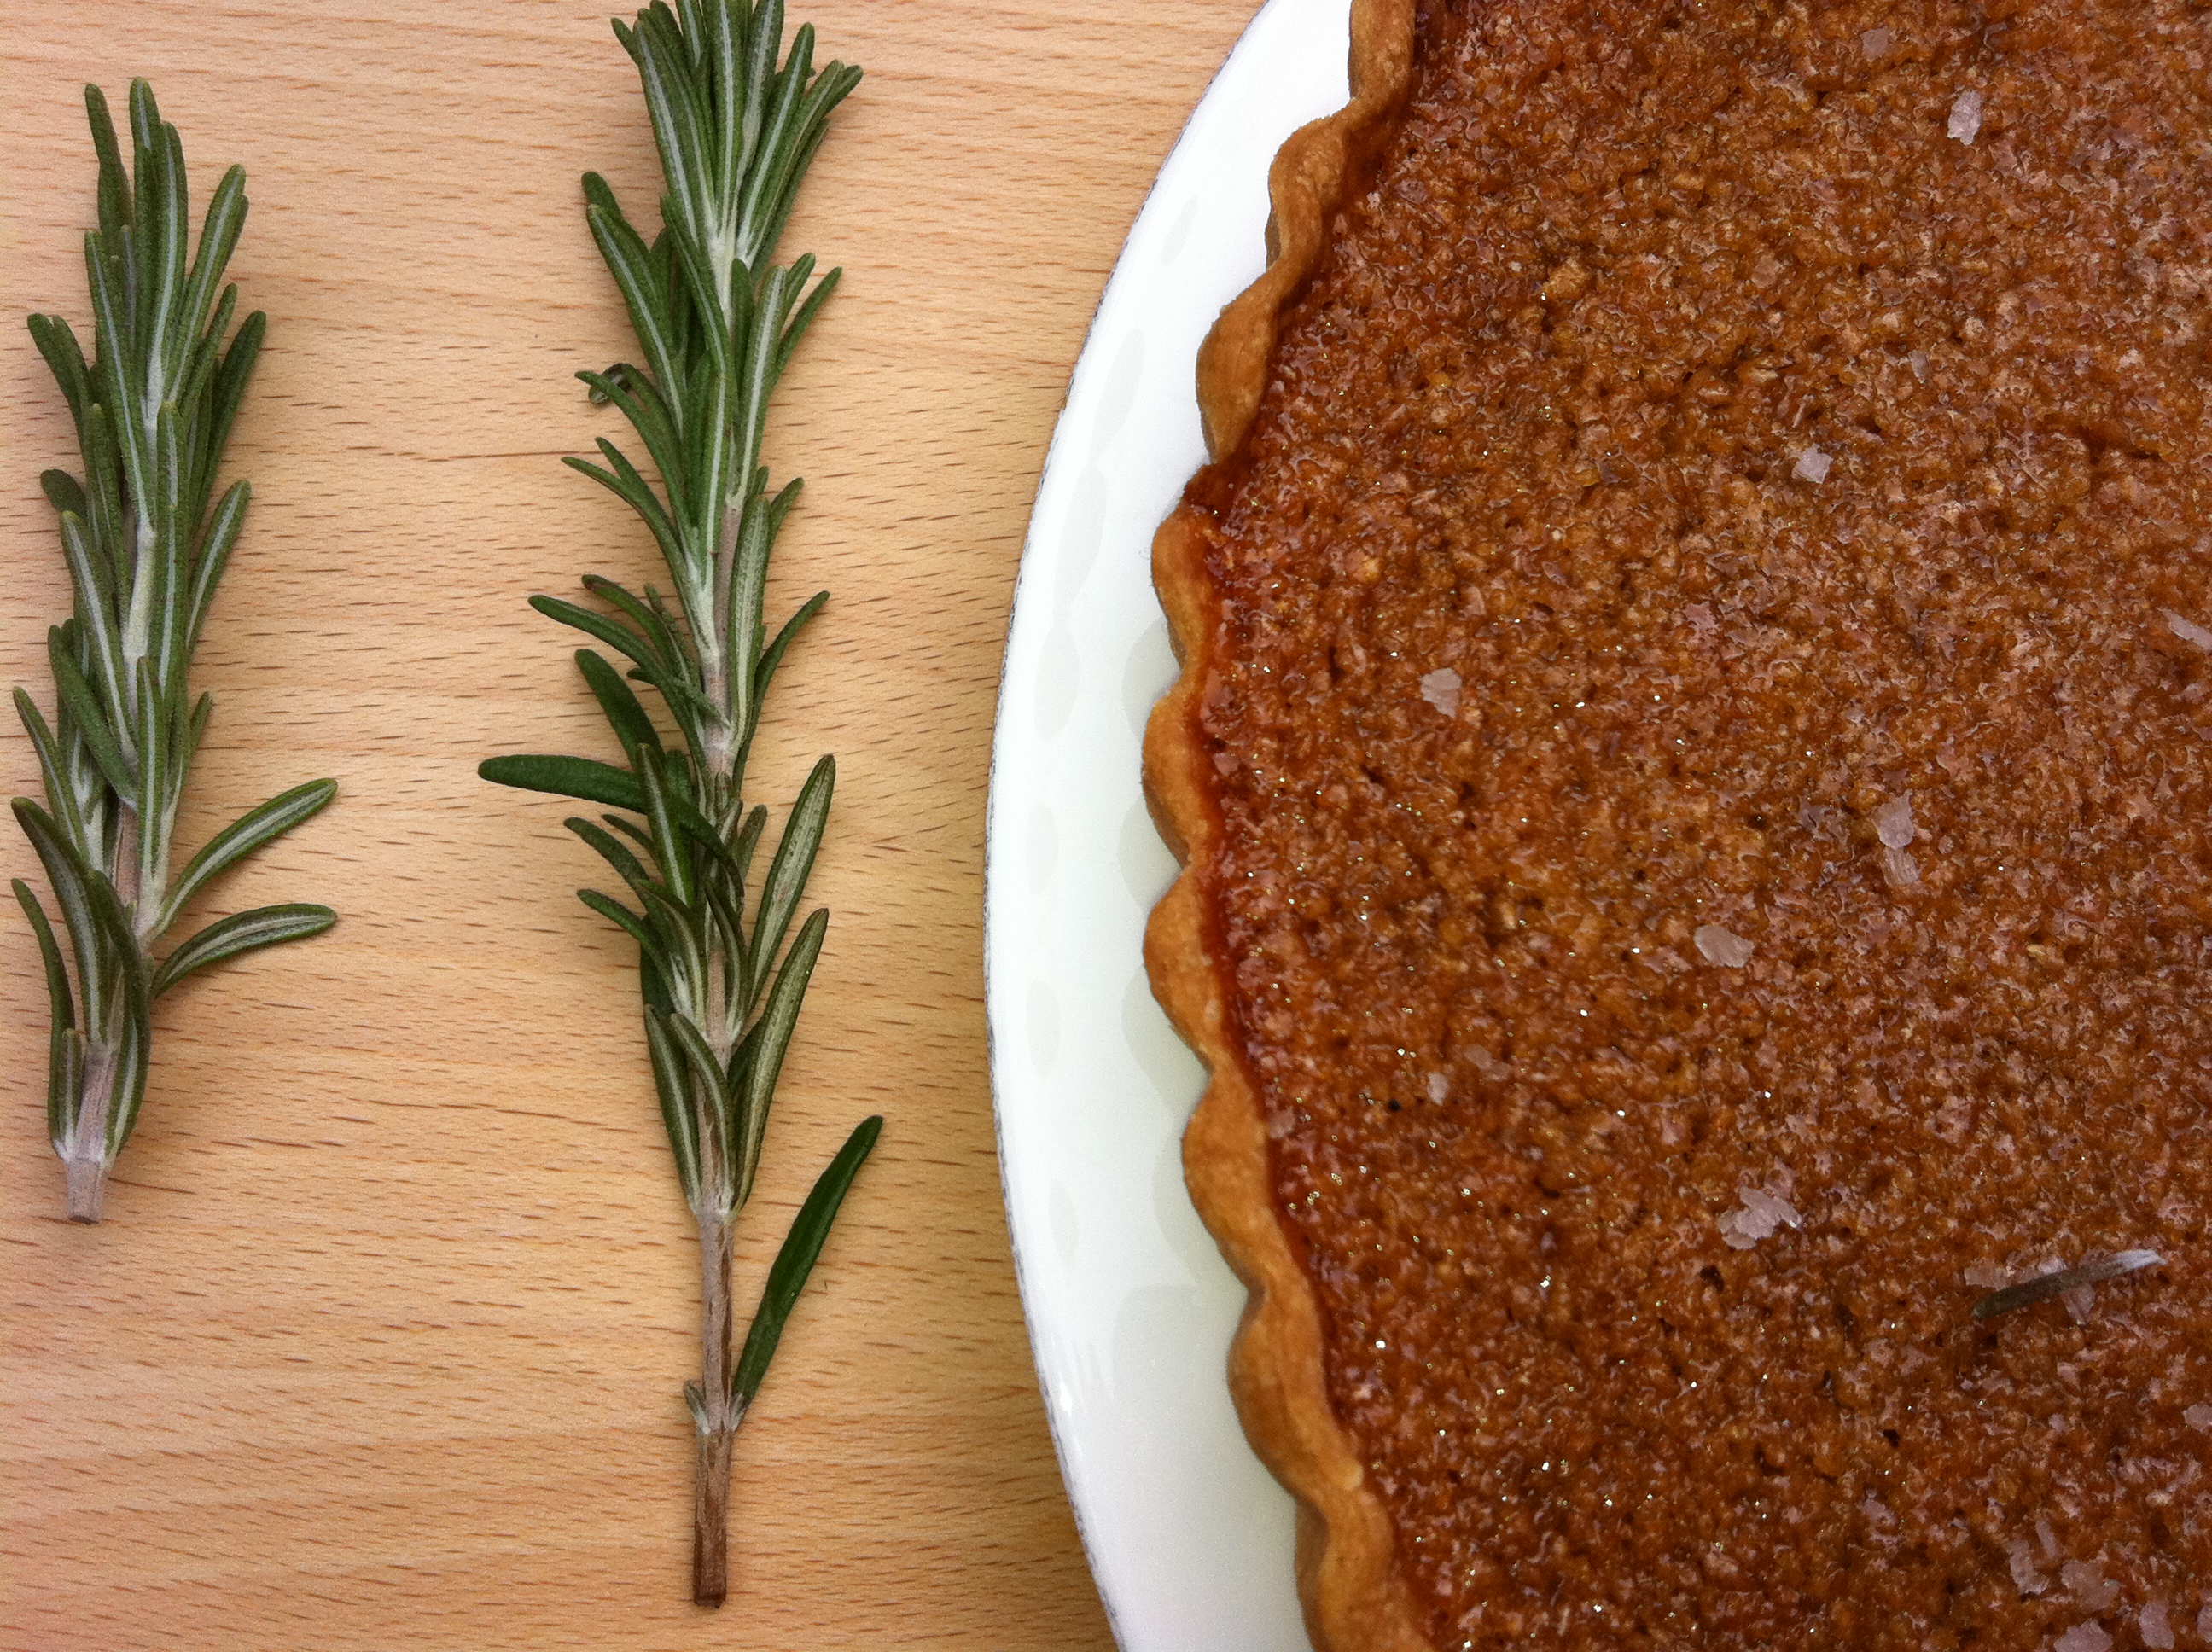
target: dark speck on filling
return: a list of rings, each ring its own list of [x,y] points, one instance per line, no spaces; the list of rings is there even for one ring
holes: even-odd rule
[[[1241,454],[1200,486],[1225,616],[1205,714],[1227,831],[1212,876],[1238,1031],[1270,1120],[1276,1193],[1323,1304],[1328,1389],[1395,1522],[1401,1564],[1439,1647],[1994,1649],[2200,1646],[2212,1599],[2212,11],[2200,0],[1775,4],[1747,0],[1431,1],[1413,97],[1282,334],[1261,415]],[[2027,1274],[2139,1248],[2161,1264],[1982,1321],[1973,1304]]]

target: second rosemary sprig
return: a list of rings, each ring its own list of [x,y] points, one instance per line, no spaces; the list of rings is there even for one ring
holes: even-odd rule
[[[619,409],[642,446],[647,466],[600,438],[601,463],[567,460],[626,501],[649,529],[669,571],[670,593],[592,575],[582,582],[598,608],[540,595],[532,605],[611,649],[580,648],[574,659],[623,751],[621,764],[565,755],[500,756],[481,765],[484,779],[597,803],[622,812],[565,823],[613,869],[629,900],[586,889],[580,898],[637,941],[645,1038],[664,1123],[699,1239],[702,1300],[702,1375],[685,1389],[697,1437],[693,1595],[709,1606],[725,1600],[731,1448],[848,1188],[875,1142],[882,1121],[865,1120],[822,1175],[785,1239],[740,1353],[736,1341],[731,1280],[735,1218],[753,1189],[776,1084],[829,922],[826,909],[797,920],[831,805],[836,763],[823,756],[797,793],[757,890],[750,881],[769,811],[745,799],[745,766],[768,692],[789,649],[828,599],[818,592],[769,633],[765,588],[771,551],[800,491],[796,478],[772,491],[759,459],[769,401],[793,352],[837,284],[835,269],[817,278],[811,255],[779,266],[772,256],[831,112],[860,81],[860,70],[836,63],[815,69],[811,27],[799,27],[785,53],[781,0],[685,0],[651,6],[615,32],[637,65],[665,174],[661,230],[648,244],[597,173],[583,179],[587,224],[627,307],[641,360],[580,374],[595,402]],[[650,713],[631,683],[653,690],[660,716]]]

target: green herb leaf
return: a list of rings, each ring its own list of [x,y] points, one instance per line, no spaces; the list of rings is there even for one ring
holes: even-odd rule
[[[58,514],[76,516],[82,519],[88,514],[89,507],[82,485],[67,472],[58,470],[49,470],[41,473],[40,480],[42,490]],[[34,323],[43,318],[33,318]]]
[[[761,656],[756,670],[756,696],[764,699],[769,687],[785,653],[803,629],[827,605],[829,592],[818,592],[791,616]]]
[[[332,927],[337,914],[326,906],[307,903],[286,903],[248,910],[212,923],[179,945],[161,964],[153,977],[152,990],[155,997],[198,969],[244,952],[316,935]]]
[[[577,890],[578,899],[592,910],[623,928],[649,953],[657,955],[661,950],[659,940],[653,934],[645,920],[620,903],[598,890],[585,889]]]
[[[564,826],[584,840],[611,865],[641,900],[647,898],[645,892],[654,882],[639,858],[607,832],[591,822],[573,817],[563,821]]]
[[[643,813],[646,806],[642,788],[634,774],[597,761],[580,757],[548,755],[519,755],[487,759],[479,765],[479,777],[493,783],[578,799]]]
[[[65,1047],[76,1026],[73,996],[62,957],[49,920],[31,887],[21,879],[14,879],[10,884],[18,902],[31,923],[39,950],[50,1000],[50,1058],[47,1109],[50,1139],[58,1145],[65,1139],[70,1109],[76,1098],[65,1085]]]
[[[649,671],[659,672],[662,662],[648,642],[617,622],[565,600],[540,594],[529,599],[532,606],[550,617],[598,638]]]
[[[772,1267],[738,1361],[732,1386],[733,1397],[741,1408],[750,1407],[780,1344],[786,1324],[820,1254],[846,1195],[880,1135],[883,1119],[873,1114],[860,1124],[823,1172],[793,1223]]]
[[[77,981],[81,983],[83,1024],[93,1029],[105,1027],[118,970],[110,951],[110,930],[95,904],[92,885],[100,879],[50,815],[28,799],[18,798],[11,804],[19,825],[31,842],[45,870],[70,939]]]
[[[763,885],[750,961],[748,999],[756,998],[777,954],[804,891],[818,850],[834,791],[836,769],[834,757],[825,756],[817,762],[793,804]]]
[[[305,783],[260,805],[219,833],[196,854],[173,884],[164,909],[165,926],[202,888],[260,848],[321,811],[337,795],[336,781],[326,779]]]
[[[83,847],[89,840],[83,805],[70,765],[63,755],[59,741],[27,693],[18,687],[13,694],[18,714],[33,744],[40,770],[42,783],[63,835],[71,842]]]
[[[76,734],[81,738],[110,788],[125,802],[137,804],[139,781],[116,738],[108,715],[76,661],[65,628],[55,627],[49,633],[50,659],[62,708]]]
[[[641,747],[659,748],[662,744],[659,732],[637,697],[614,667],[593,650],[579,649],[574,659],[633,765]]]
[[[781,966],[757,1023],[748,1036],[748,1057],[743,1077],[744,1139],[739,1163],[742,1174],[736,1194],[740,1206],[750,1198],[780,1071],[828,927],[828,910],[817,908],[803,925]]]
[[[666,1011],[648,1005],[644,1019],[651,1064],[664,1125],[677,1164],[680,1185],[687,1204],[696,1210],[701,1193],[698,1133],[693,1108],[689,1104],[683,1056],[665,1028]]]

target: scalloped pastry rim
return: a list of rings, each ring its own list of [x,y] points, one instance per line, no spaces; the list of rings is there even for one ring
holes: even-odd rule
[[[1237,455],[1267,384],[1279,319],[1327,253],[1329,225],[1361,161],[1402,106],[1412,78],[1416,0],[1354,0],[1351,16],[1350,103],[1337,113],[1304,127],[1284,143],[1271,168],[1267,270],[1224,309],[1199,353],[1197,392],[1211,464],[1154,536],[1153,577],[1182,671],[1147,721],[1143,780],[1155,820],[1184,868],[1148,920],[1144,955],[1153,990],[1177,1030],[1209,1068],[1209,1082],[1182,1139],[1185,1179],[1197,1210],[1249,1295],[1229,1357],[1229,1382],[1241,1422],[1256,1453],[1297,1502],[1296,1574],[1307,1628],[1317,1652],[1434,1652],[1409,1588],[1396,1570],[1393,1524],[1326,1392],[1321,1311],[1290,1230],[1275,1210],[1265,1117],[1231,1026],[1208,882],[1220,824],[1211,761],[1197,718],[1212,671],[1219,599],[1205,562],[1210,516],[1193,498],[1211,471]]]

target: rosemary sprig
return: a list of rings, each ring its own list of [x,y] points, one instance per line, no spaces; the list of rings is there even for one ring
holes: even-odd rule
[[[17,797],[12,808],[46,870],[69,942],[68,963],[39,897],[21,878],[12,885],[37,937],[52,1004],[48,1097],[49,1134],[66,1171],[69,1215],[81,1223],[99,1220],[105,1177],[135,1125],[148,1080],[154,1000],[195,969],[250,950],[317,934],[336,921],[329,907],[292,903],[246,911],[208,926],[156,961],[155,948],[180,912],[209,883],[330,803],[337,787],[328,779],[304,784],[248,811],[174,872],[172,852],[177,809],[212,709],[211,695],[191,696],[187,674],[220,579],[242,527],[251,489],[238,480],[209,508],[222,456],[266,330],[262,313],[248,315],[225,347],[238,294],[221,281],[247,212],[244,171],[234,165],[214,192],[194,252],[182,144],[143,79],[131,89],[131,169],[126,173],[103,93],[88,85],[85,98],[99,164],[98,228],[85,235],[96,354],[89,362],[65,319],[33,314],[27,325],[70,405],[85,477],[50,469],[40,480],[56,511],[75,598],[71,619],[48,633],[58,708],[52,725],[21,687],[15,702],[37,754],[46,805]]]
[[[565,823],[612,867],[635,903],[587,889],[579,897],[639,943],[644,1032],[664,1122],[701,1245],[702,1373],[684,1392],[697,1431],[694,1600],[719,1606],[726,1596],[726,1528],[732,1444],[846,1192],[880,1131],[880,1118],[864,1121],[819,1178],[781,1248],[740,1355],[735,1358],[731,1278],[734,1217],[751,1193],[777,1080],[829,920],[817,908],[791,932],[830,809],[836,765],[824,756],[799,789],[749,910],[748,882],[769,811],[744,801],[744,767],[769,688],[788,649],[828,599],[817,593],[769,637],[763,603],[769,555],[801,488],[796,478],[771,494],[759,456],[769,402],[785,366],[839,280],[835,269],[816,280],[811,255],[779,267],[771,257],[832,110],[860,81],[860,70],[835,62],[816,71],[811,26],[799,27],[781,64],[781,0],[683,0],[653,4],[614,31],[637,64],[665,177],[661,231],[648,246],[597,173],[583,178],[586,222],[627,306],[642,361],[580,374],[595,403],[618,407],[643,445],[659,486],[609,440],[597,442],[605,465],[567,460],[628,502],[649,528],[670,572],[674,604],[649,584],[641,597],[599,575],[582,581],[603,609],[538,595],[532,605],[607,646],[629,668],[586,647],[574,659],[622,748],[621,765],[574,756],[515,755],[483,762],[485,780],[596,802],[628,813]],[[672,745],[629,683],[653,689],[681,743]]]

